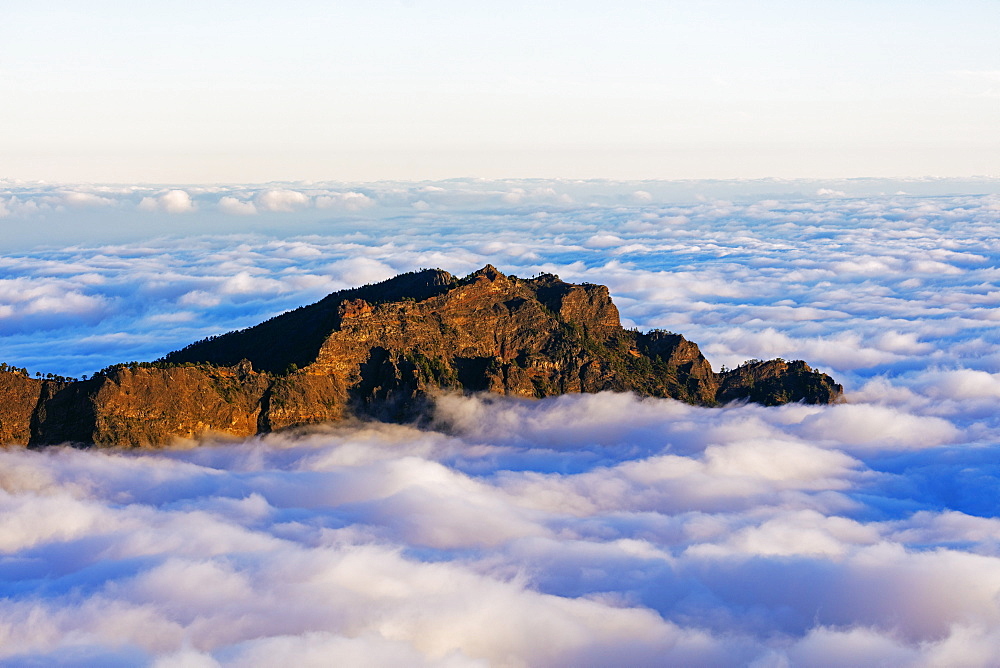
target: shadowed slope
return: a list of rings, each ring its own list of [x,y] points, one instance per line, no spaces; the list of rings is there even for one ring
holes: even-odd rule
[[[383,282],[335,292],[316,303],[290,311],[252,327],[195,342],[162,358],[166,363],[205,362],[217,365],[232,366],[244,359],[249,360],[255,368],[273,373],[285,373],[291,365],[302,368],[313,361],[321,345],[331,331],[339,328],[342,314],[337,311],[343,301],[359,299],[374,304],[405,299],[423,299],[442,292],[454,283],[455,279],[448,272],[437,269],[429,269],[402,274]]]

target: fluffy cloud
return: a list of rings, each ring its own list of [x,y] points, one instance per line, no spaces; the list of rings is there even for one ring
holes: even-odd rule
[[[111,312],[110,302],[104,295],[92,293],[93,286],[85,286],[85,279],[80,281],[60,277],[42,281],[34,281],[21,278],[0,279],[0,333],[8,334],[19,331],[28,333],[38,330],[70,327],[76,325],[95,325]]]
[[[960,369],[947,371],[933,371],[924,375],[920,385],[930,396],[961,400],[969,400],[983,398],[991,399],[1000,398],[1000,373],[990,373],[985,371],[970,369]]]
[[[257,209],[255,205],[252,201],[244,201],[232,196],[225,196],[219,199],[218,206],[219,210],[225,213],[237,215],[252,215],[257,213]]]
[[[315,202],[315,206],[320,209],[331,209],[338,208],[350,211],[357,211],[375,206],[376,202],[365,194],[357,192],[346,192],[342,193],[333,193],[316,197]]]
[[[189,213],[196,210],[196,206],[189,195],[185,190],[173,189],[157,196],[151,196],[143,197],[139,203],[138,208],[143,211],[161,211],[172,214]]]
[[[262,192],[256,195],[255,199],[255,203],[258,208],[263,211],[276,212],[291,212],[308,205],[310,201],[309,196],[297,191],[281,189],[283,190],[270,190]]]
[[[117,203],[115,199],[93,193],[72,191],[61,192],[61,200],[63,204],[73,207],[96,207],[113,206]]]

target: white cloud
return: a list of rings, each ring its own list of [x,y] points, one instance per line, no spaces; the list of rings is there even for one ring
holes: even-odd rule
[[[315,206],[320,209],[327,209],[338,208],[350,211],[357,211],[370,208],[376,205],[375,201],[363,193],[357,192],[344,192],[342,193],[332,193],[316,197],[315,202]]]
[[[923,354],[931,352],[934,347],[931,343],[919,342],[917,332],[908,332],[904,333],[896,331],[886,331],[878,336],[875,343],[878,348],[885,351],[903,354]]]
[[[374,258],[358,257],[352,257],[333,262],[325,267],[324,271],[335,277],[346,287],[350,287],[379,282],[392,277],[398,272],[385,263]]]
[[[309,196],[301,192],[290,190],[280,189],[282,190],[270,190],[258,193],[255,197],[255,204],[259,210],[272,212],[291,212],[308,206],[310,202]]]
[[[857,448],[872,449],[917,449],[933,447],[953,442],[960,436],[959,430],[947,420],[931,416],[911,415],[899,410],[881,406],[857,404],[838,404],[803,419],[800,430],[806,437],[818,440],[830,439],[837,442],[843,448],[852,451]]]
[[[203,290],[193,290],[182,295],[178,300],[178,304],[182,306],[214,307],[221,303],[221,299],[218,295],[212,294]]]
[[[244,294],[257,295],[280,292],[284,290],[284,286],[280,281],[270,278],[252,275],[249,271],[241,271],[235,275],[224,280],[219,288],[219,293],[227,295],[240,295]]]
[[[143,197],[138,206],[139,209],[145,211],[161,211],[172,214],[189,213],[195,211],[197,207],[188,193],[183,190],[175,189],[166,192],[157,196],[151,196]]]
[[[91,193],[72,191],[61,192],[61,203],[73,207],[113,206],[117,204],[116,200],[111,198]]]
[[[722,558],[738,555],[827,557],[837,559],[847,554],[853,545],[874,545],[881,540],[877,529],[842,517],[827,517],[813,510],[789,511],[759,524],[745,527],[716,542],[696,544],[687,550],[687,556],[714,558]]]
[[[623,240],[619,237],[615,235],[605,234],[601,234],[595,235],[586,240],[585,245],[591,248],[610,248],[617,247],[623,244]]]
[[[819,627],[814,629],[785,653],[783,657],[785,665],[820,665],[848,668],[862,664],[905,666],[919,665],[919,652],[896,639],[890,634],[870,628],[860,627],[841,629]]]
[[[31,216],[49,210],[49,206],[44,200],[38,201],[31,199],[23,199],[16,196],[12,196],[4,200],[0,198],[0,217],[5,217],[14,215],[19,216]]]
[[[218,206],[219,210],[225,213],[237,215],[253,215],[257,213],[256,205],[251,201],[246,201],[230,196],[225,196],[219,199]]]
[[[10,332],[16,330],[44,329],[97,323],[111,312],[110,300],[100,294],[87,294],[91,291],[84,287],[88,281],[84,275],[81,280],[48,277],[39,281],[22,278],[0,279],[0,332]]]
[[[958,369],[947,371],[937,371],[924,375],[919,385],[927,393],[935,397],[959,400],[983,398],[1000,398],[1000,373],[991,373],[984,371],[969,369]]]

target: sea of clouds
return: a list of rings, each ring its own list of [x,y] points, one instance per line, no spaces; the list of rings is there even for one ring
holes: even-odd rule
[[[608,285],[627,326],[676,330],[697,342],[716,368],[754,358],[804,359],[846,385],[845,404],[704,408],[622,394],[574,395],[536,401],[484,396],[442,396],[428,427],[359,423],[156,452],[0,449],[0,665],[134,666],[406,665],[451,666],[677,665],[988,666],[1000,655],[1000,305],[1000,182],[885,181],[609,182],[455,180],[435,183],[294,184],[236,187],[102,187],[0,182],[0,360],[35,372],[82,376],[113,362],[153,359],[196,339],[249,325],[337,290],[427,266],[462,275],[489,263],[521,277],[543,272]]]

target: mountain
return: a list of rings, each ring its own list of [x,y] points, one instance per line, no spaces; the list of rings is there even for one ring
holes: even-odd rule
[[[841,386],[801,361],[752,361],[730,371],[715,373],[696,345],[675,332],[625,330],[605,285],[567,283],[548,273],[531,279],[506,276],[490,265],[462,279],[438,269],[406,273],[381,283],[336,292],[314,304],[295,309],[250,328],[199,341],[154,362],[114,365],[85,381],[34,380],[19,372],[0,372],[0,442],[38,445],[68,442],[114,446],[149,446],[216,433],[239,437],[355,416],[396,421],[414,420],[428,413],[432,395],[443,392],[487,392],[525,397],[541,397],[578,392],[616,391],[671,398],[707,407],[740,399],[772,406],[788,402],[831,403],[842,394]]]

